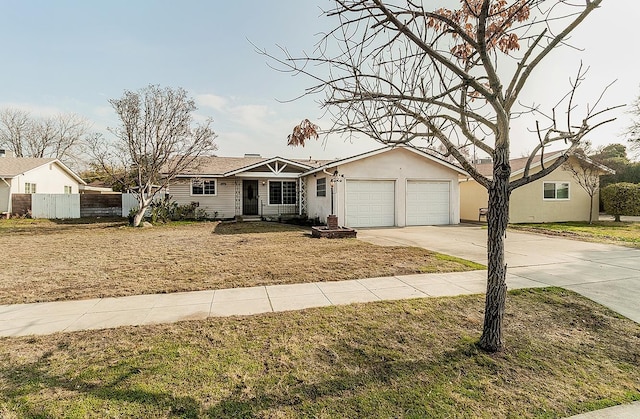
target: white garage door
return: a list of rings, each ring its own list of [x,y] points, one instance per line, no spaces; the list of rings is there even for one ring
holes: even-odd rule
[[[346,218],[345,225],[351,227],[370,227],[395,226],[395,181],[364,181],[346,180]]]
[[[450,201],[449,182],[423,181],[408,181],[407,186],[407,225],[444,225],[450,223],[449,211],[450,207]]]

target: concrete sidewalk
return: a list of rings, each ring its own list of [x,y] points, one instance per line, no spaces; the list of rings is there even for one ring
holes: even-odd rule
[[[162,294],[139,295],[126,297],[11,305],[0,306],[0,336],[44,335],[58,332],[110,328],[129,325],[139,325],[165,323],[216,316],[247,315],[353,303],[386,300],[448,296],[467,294],[484,293],[486,289],[486,271],[471,271],[457,273],[427,274],[342,281],[270,286]],[[508,279],[509,289],[546,286],[541,283],[511,274]]]

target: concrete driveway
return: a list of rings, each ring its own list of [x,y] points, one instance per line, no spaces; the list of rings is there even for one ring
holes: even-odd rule
[[[507,283],[517,277],[529,279],[545,285],[559,286],[579,293],[635,321],[640,323],[640,250],[619,246],[584,242],[540,235],[508,231],[506,241],[506,259],[508,267],[508,275]],[[468,224],[454,226],[430,226],[358,230],[358,239],[381,245],[393,245],[416,246],[485,264],[487,263],[486,247],[487,233],[486,227]]]

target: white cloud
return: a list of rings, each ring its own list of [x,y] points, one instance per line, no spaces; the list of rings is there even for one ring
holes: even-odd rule
[[[196,104],[200,107],[206,107],[211,108],[217,111],[223,112],[226,106],[227,106],[228,100],[224,97],[212,94],[203,94],[197,95],[195,97]]]
[[[52,106],[48,106],[36,105],[25,103],[14,103],[6,102],[4,103],[0,103],[0,108],[4,109],[7,108],[14,109],[27,112],[36,117],[51,117],[63,113],[67,112],[57,107]]]

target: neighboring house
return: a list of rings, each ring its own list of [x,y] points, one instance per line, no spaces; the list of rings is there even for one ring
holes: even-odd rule
[[[79,194],[120,194],[120,192],[114,192],[112,188],[104,183],[99,181],[94,181],[87,184],[79,184]]]
[[[168,192],[179,205],[195,202],[211,216],[215,214],[220,218],[231,218],[237,216],[276,216],[286,214],[306,215],[324,222],[331,213],[331,202],[341,225],[352,227],[372,227],[418,225],[459,224],[459,176],[467,174],[463,170],[445,161],[412,147],[398,146],[383,148],[348,158],[334,161],[294,160],[277,157],[268,159],[249,154],[242,158],[212,157],[199,158],[192,168],[181,173],[168,187]]]
[[[532,223],[578,221],[589,221],[590,196],[578,183],[570,171],[561,166],[546,177],[530,183],[513,191],[510,198],[509,223]],[[461,201],[461,220],[479,220],[479,209],[488,207],[488,194],[485,188],[469,177],[460,183]],[[528,158],[511,159],[512,179],[516,179],[522,176]],[[583,156],[571,156],[566,164],[578,165],[577,159],[582,159],[600,169],[600,175],[614,173],[612,169],[595,163]],[[488,177],[492,176],[492,162],[476,165],[477,170],[482,174]],[[563,151],[552,153],[542,161],[548,166],[562,155]],[[541,169],[541,160],[539,156],[532,163],[530,171],[534,173]],[[593,218],[597,220],[598,214],[598,192],[594,195]]]
[[[86,184],[79,176],[57,159],[53,158],[19,158],[10,156],[5,151],[0,151],[0,213],[13,213],[12,196],[16,194],[79,194],[79,185]]]

